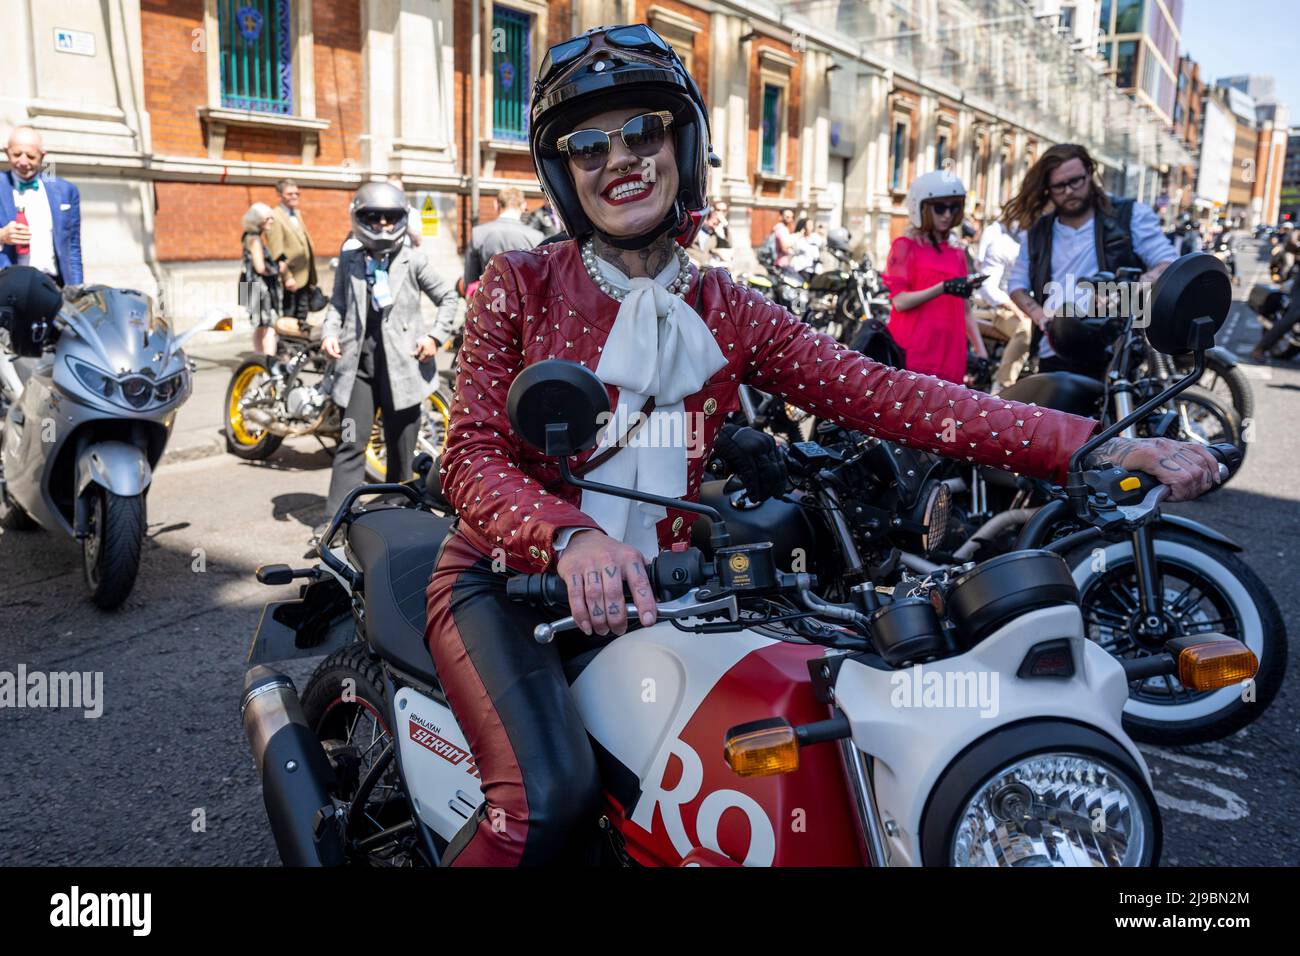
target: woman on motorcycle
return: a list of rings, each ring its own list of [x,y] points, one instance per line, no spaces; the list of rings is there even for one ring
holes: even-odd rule
[[[441,471],[444,490],[459,512],[456,528],[444,544],[428,588],[426,638],[447,698],[473,753],[486,801],[447,849],[444,863],[498,865],[550,863],[584,847],[582,825],[596,819],[601,794],[595,755],[561,667],[562,654],[590,646],[577,631],[543,646],[530,637],[540,613],[506,599],[507,572],[556,571],[567,584],[571,611],[585,635],[626,632],[625,581],[641,625],[656,619],[644,560],[689,538],[691,514],[584,491],[562,483],[555,463],[522,443],[510,426],[505,397],[523,367],[552,357],[582,363],[606,384],[617,412],[598,449],[575,456],[574,468],[592,480],[697,501],[705,464],[743,382],[784,396],[814,413],[913,447],[1061,480],[1070,455],[1096,428],[1093,420],[998,400],[948,382],[883,366],[809,329],[781,308],[736,284],[723,269],[696,270],[683,252],[707,212],[706,175],[712,154],[706,108],[697,86],[669,45],[645,25],[595,29],[551,48],[541,64],[531,104],[530,145],[545,193],[566,226],[569,240],[493,257],[469,306],[448,446]],[[1170,443],[1139,443],[1125,461],[1176,485],[1175,495],[1189,497],[1209,487],[1218,468],[1207,452]],[[678,442],[630,441],[626,422],[640,412],[650,435],[678,434]]]

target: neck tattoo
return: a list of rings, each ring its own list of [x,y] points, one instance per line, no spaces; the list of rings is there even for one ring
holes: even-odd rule
[[[669,235],[665,234],[643,249],[635,250],[627,250],[616,247],[603,240],[597,235],[592,236],[592,251],[599,258],[613,266],[629,278],[642,277],[655,277],[666,268],[675,256],[676,241]]]

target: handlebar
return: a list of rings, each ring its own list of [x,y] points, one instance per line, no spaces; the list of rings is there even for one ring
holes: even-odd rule
[[[705,561],[700,549],[690,548],[662,552],[646,564],[660,619],[725,617],[731,622],[738,620],[738,601],[741,596],[758,597],[775,593],[802,593],[817,585],[815,576],[805,573],[788,574],[777,569],[773,562],[770,543],[732,546],[718,551],[716,561]],[[554,572],[515,575],[506,582],[506,594],[511,600],[527,602],[542,608],[560,609],[568,606],[568,592],[564,581]],[[535,627],[534,638],[540,643],[549,643],[557,632],[578,627],[572,616]],[[637,621],[637,608],[628,603],[629,621]]]
[[[1087,523],[1102,527],[1119,523],[1129,526],[1142,522],[1152,514],[1169,489],[1152,476],[1142,472],[1114,469],[1085,471],[1081,474],[1088,489],[1089,511],[1093,519]],[[1062,517],[1073,514],[1070,500],[1059,498],[1040,508],[1022,529],[1016,544],[1016,550],[1040,548],[1044,545],[1049,531]],[[1243,459],[1242,451],[1232,444],[1222,443],[1208,446],[1207,450],[1218,460],[1220,480],[1226,480],[1238,471]]]
[[[509,579],[506,583],[507,597],[513,600],[551,608],[568,607],[567,585],[557,574],[550,572],[543,572],[534,574],[520,574]]]

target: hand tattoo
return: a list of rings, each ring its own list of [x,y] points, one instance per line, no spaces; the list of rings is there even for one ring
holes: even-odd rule
[[[1140,447],[1140,442],[1134,439],[1119,437],[1115,437],[1105,442],[1086,456],[1083,466],[1088,469],[1097,469],[1113,467],[1126,468],[1125,463],[1133,451]]]
[[[618,570],[617,566],[605,566],[605,572],[608,577],[613,578],[617,576]]]

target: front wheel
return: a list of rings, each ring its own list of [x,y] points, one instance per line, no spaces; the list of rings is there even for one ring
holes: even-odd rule
[[[103,610],[111,610],[120,606],[132,591],[138,572],[143,541],[146,530],[146,512],[144,495],[120,496],[96,486],[91,493],[89,535],[82,541],[83,571],[94,603]]]
[[[1163,618],[1168,632],[1176,636],[1219,633],[1243,642],[1256,656],[1260,669],[1250,684],[1200,692],[1187,689],[1173,675],[1132,682],[1123,717],[1124,727],[1134,739],[1150,743],[1187,744],[1221,739],[1255,720],[1267,707],[1280,687],[1287,661],[1286,628],[1277,605],[1267,587],[1247,565],[1228,549],[1188,532],[1166,526],[1154,530],[1154,546],[1164,600]],[[1159,645],[1138,632],[1141,602],[1130,541],[1080,548],[1065,556],[1080,592],[1087,636],[1118,658],[1137,658],[1161,652]]]
[[[440,390],[429,395],[421,405],[420,425],[414,454],[427,453],[437,460],[443,454],[449,433],[450,401]],[[377,411],[373,422],[372,431],[365,453],[365,469],[368,481],[377,483],[387,481],[387,452],[382,425],[382,413]],[[412,477],[408,475],[395,480],[404,480]]]

